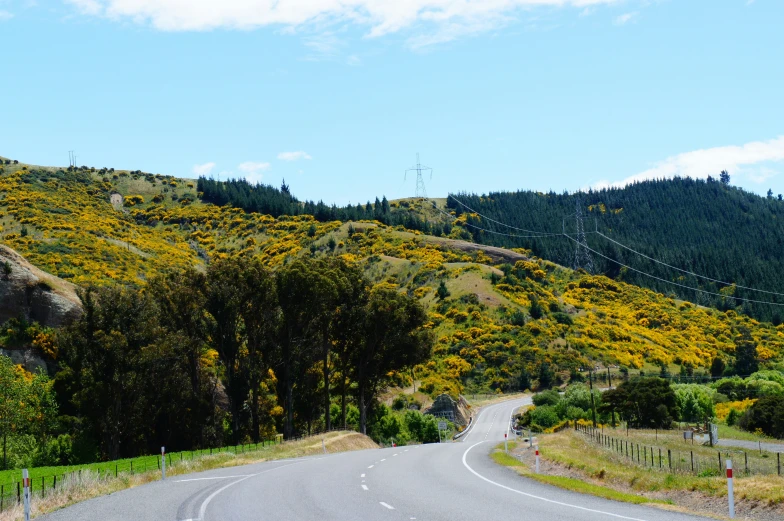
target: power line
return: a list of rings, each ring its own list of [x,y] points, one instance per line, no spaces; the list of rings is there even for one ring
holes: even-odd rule
[[[542,232],[520,228],[515,227],[499,221],[495,220],[484,215],[473,209],[459,200],[455,197],[449,193],[448,198],[451,198],[471,212],[477,215],[490,222],[504,226],[508,228],[520,231],[539,234],[546,235],[561,235],[557,233]]]
[[[575,271],[582,268],[589,273],[594,274],[594,269],[593,261],[588,251],[589,250],[585,235],[582,208],[579,196],[576,199],[576,222],[577,242],[573,267]]]
[[[584,247],[589,251],[611,262],[640,274],[659,281],[668,284],[714,296],[725,298],[731,298],[745,302],[778,306],[784,306],[784,303],[778,303],[725,295],[700,289],[664,279],[640,270],[634,268],[609,257],[587,246]],[[576,239],[564,233],[564,236],[575,242],[579,242]]]
[[[465,222],[461,222],[460,225],[469,227],[492,234],[516,238],[543,238],[562,237],[562,234],[558,233],[551,233],[536,235],[523,235],[511,234],[490,230]],[[457,218],[437,207],[434,202],[433,208],[454,221],[458,219]]]
[[[651,261],[661,265],[678,271],[687,274],[706,280],[716,283],[731,286],[733,285],[737,288],[773,295],[784,296],[784,293],[758,289],[739,285],[715,279],[673,266],[664,262],[651,257],[621,243],[597,231],[596,234],[621,247]]]

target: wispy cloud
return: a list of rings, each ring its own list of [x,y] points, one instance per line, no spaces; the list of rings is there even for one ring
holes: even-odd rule
[[[297,151],[293,152],[280,152],[277,157],[279,160],[288,161],[309,160],[313,158],[307,153],[303,151]]]
[[[14,17],[14,14],[8,11],[4,10],[0,10],[0,22],[4,21],[9,20]]]
[[[784,161],[784,135],[771,140],[752,142],[737,146],[727,146],[696,150],[675,155],[656,164],[651,168],[617,182],[601,181],[595,184],[594,188],[621,187],[639,181],[671,178],[675,176],[696,178],[717,177],[722,170],[726,170],[732,174],[739,173],[751,180],[760,183],[776,174],[766,164]]]
[[[210,174],[213,169],[217,164],[213,162],[206,162],[208,163],[194,165],[192,170],[195,175],[202,176],[206,176]]]
[[[261,181],[263,177],[263,172],[267,170],[272,166],[267,162],[261,162],[247,161],[238,165],[238,170],[244,174],[244,178],[249,182],[253,182],[257,183]]]
[[[423,24],[428,27],[429,38],[421,37],[415,43],[420,46],[430,40],[440,42],[471,34],[492,30],[526,10],[538,7],[572,7],[580,9],[616,3],[617,0],[418,0],[392,1],[366,0],[280,0],[276,1],[224,0],[217,2],[212,0],[98,0],[65,0],[83,13],[117,20],[124,19],[147,24],[164,31],[200,31],[220,28],[241,29],[245,30],[276,25],[286,28],[313,27],[323,29],[329,25],[351,23],[366,27],[368,37],[373,38],[395,33]],[[328,50],[323,41],[311,41],[310,44]]]
[[[628,22],[636,20],[638,16],[638,12],[630,12],[617,16],[613,21],[614,25],[621,26],[627,24]]]

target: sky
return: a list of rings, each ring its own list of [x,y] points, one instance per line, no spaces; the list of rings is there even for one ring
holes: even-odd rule
[[[429,196],[442,197],[449,193],[528,189],[559,192],[624,184],[639,179],[680,176],[705,177],[728,169],[734,184],[758,193],[784,193],[784,2],[775,0],[0,0],[0,155],[36,165],[68,165],[68,150],[75,150],[78,164],[192,177],[240,178],[277,185],[284,179],[297,197],[340,204],[413,196],[417,179],[404,171],[416,163],[416,153],[433,171],[424,178]]]

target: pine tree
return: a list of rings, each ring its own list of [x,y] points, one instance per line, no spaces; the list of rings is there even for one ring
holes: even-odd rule
[[[442,280],[439,285],[438,289],[437,290],[437,295],[440,300],[444,300],[450,296],[450,293],[446,286],[444,281]]]
[[[742,328],[738,340],[736,340],[736,359],[735,370],[738,375],[747,376],[759,370],[759,364],[757,350],[757,346],[747,328]]]

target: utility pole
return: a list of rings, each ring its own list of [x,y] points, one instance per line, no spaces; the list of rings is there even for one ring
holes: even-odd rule
[[[417,161],[416,165],[406,170],[404,174],[404,181],[407,177],[407,173],[410,171],[415,171],[417,174],[417,181],[416,188],[415,197],[419,199],[427,199],[427,195],[423,178],[422,173],[424,171],[430,171],[430,180],[432,180],[433,169],[429,167],[420,164],[419,153],[417,153]]]
[[[584,220],[582,210],[582,205],[578,196],[576,199],[576,231],[577,235],[576,240],[577,241],[573,268],[574,270],[583,269],[590,274],[594,274],[594,267],[592,258],[589,252],[586,240],[584,226]]]
[[[595,405],[595,401],[593,393],[592,378],[592,367],[589,370],[589,384],[591,401],[592,415],[593,426],[594,430],[597,426],[596,415]]]

